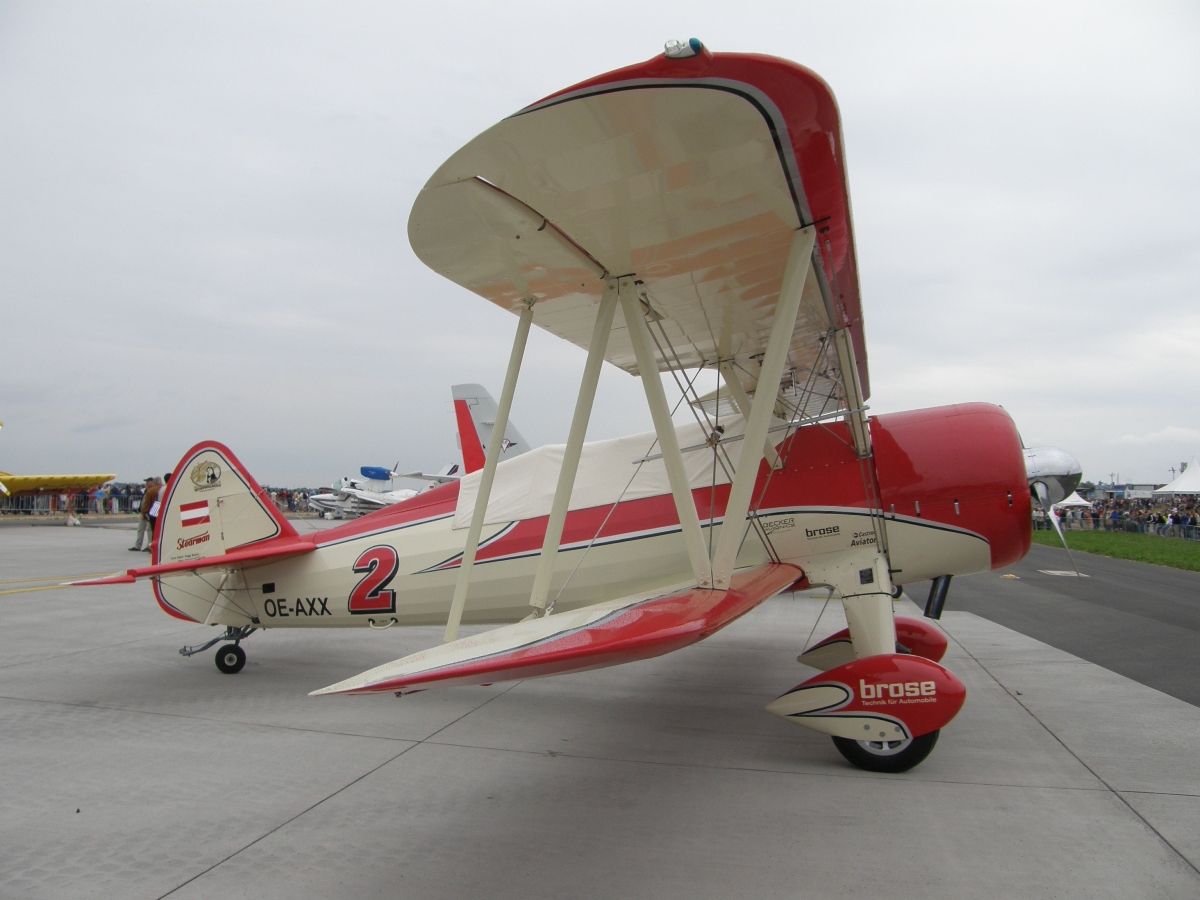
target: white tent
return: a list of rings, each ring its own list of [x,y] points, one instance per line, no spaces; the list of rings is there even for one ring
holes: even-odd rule
[[[1054,509],[1073,508],[1090,508],[1092,504],[1088,501],[1080,497],[1077,492],[1071,492],[1073,493],[1062,501],[1053,505]]]
[[[1154,492],[1155,495],[1189,494],[1200,494],[1200,458],[1194,455],[1187,467],[1175,480]]]

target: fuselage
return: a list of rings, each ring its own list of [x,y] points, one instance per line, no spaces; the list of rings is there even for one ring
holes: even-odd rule
[[[845,424],[804,426],[777,447],[785,466],[773,471],[763,462],[754,493],[758,524],[749,530],[738,558],[739,567],[762,564],[772,558],[799,565],[810,584],[823,583],[827,573],[858,549],[885,539],[895,583],[903,585],[943,575],[963,575],[1010,565],[1024,556],[1030,544],[1030,500],[1021,445],[1012,419],[1000,408],[984,404],[969,404],[878,416],[870,420],[874,457],[859,460]],[[267,627],[389,626],[445,623],[467,531],[454,526],[459,484],[444,485],[336,528],[312,535],[315,552],[246,569],[226,582],[219,601],[214,578],[195,575],[164,578],[156,591],[167,612],[210,623]],[[691,572],[672,497],[666,494],[573,511],[568,514],[550,595],[559,611],[688,581]],[[528,615],[529,588],[546,527],[545,516],[485,527],[471,582],[464,623],[513,622]],[[729,483],[692,491],[703,528],[714,544],[722,526]],[[880,498],[874,515],[868,497],[874,489]]]

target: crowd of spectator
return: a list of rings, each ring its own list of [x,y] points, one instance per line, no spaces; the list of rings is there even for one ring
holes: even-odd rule
[[[1200,505],[1194,496],[1169,498],[1093,500],[1090,507],[1068,508],[1056,511],[1064,528],[1079,530],[1101,530],[1195,539],[1200,539]],[[1036,527],[1049,528],[1049,523],[1042,511],[1038,508],[1034,513]]]
[[[12,512],[29,513],[71,512],[77,515],[90,513],[103,514],[138,513],[148,487],[147,483],[119,484],[114,483],[91,491],[61,492],[44,492],[36,494],[27,494],[4,498],[0,505],[0,512]]]
[[[89,491],[65,492],[46,492],[8,497],[0,497],[0,513],[19,513],[34,514],[69,513],[77,516],[85,514],[141,514],[145,494],[152,485],[148,482],[112,484]],[[310,489],[266,489],[271,501],[283,512],[308,512]]]
[[[268,493],[271,500],[280,510],[285,512],[310,511],[308,502],[310,494],[309,489],[268,489]]]

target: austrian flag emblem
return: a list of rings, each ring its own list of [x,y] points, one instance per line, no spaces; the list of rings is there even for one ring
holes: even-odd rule
[[[195,502],[183,504],[179,507],[182,527],[187,527],[210,523],[209,506],[207,499]]]

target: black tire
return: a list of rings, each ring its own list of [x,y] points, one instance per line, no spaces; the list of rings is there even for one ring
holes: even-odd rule
[[[923,761],[933,749],[938,739],[940,731],[934,731],[925,735],[901,742],[865,742],[833,736],[834,744],[843,757],[856,767],[872,772],[893,773],[908,771]]]
[[[246,653],[237,644],[227,644],[220,647],[216,654],[216,666],[223,674],[236,674],[244,667],[246,660]]]

